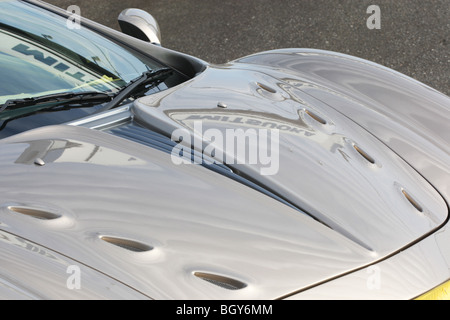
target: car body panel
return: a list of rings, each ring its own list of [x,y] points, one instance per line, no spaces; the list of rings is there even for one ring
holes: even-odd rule
[[[2,201],[1,205],[2,230],[22,236],[102,272],[153,298],[160,299],[182,298],[253,299],[271,299],[372,261],[372,253],[307,216],[258,192],[200,166],[177,166],[171,162],[170,155],[112,135],[85,128],[69,126],[53,126],[34,130],[2,140],[0,144],[1,183]],[[216,286],[194,276],[195,272],[216,274],[243,282],[248,285],[240,290],[227,290]],[[147,244],[154,249],[147,252],[132,252],[101,240],[102,236],[121,237]],[[52,214],[58,218],[44,220],[19,213],[24,208]],[[44,166],[34,164],[36,158],[42,159]],[[304,274],[294,281],[297,274]]]
[[[239,164],[238,159],[226,160],[229,166],[288,200],[292,204],[336,231],[341,233],[380,257],[392,253],[441,226],[447,220],[448,212],[446,204],[438,192],[412,168],[375,137],[332,108],[291,85],[288,81],[268,75],[264,68],[250,67],[244,64],[231,64],[225,68],[213,66],[193,80],[169,90],[139,99],[132,110],[137,120],[169,136],[178,128],[185,128],[200,135],[205,134],[208,129],[219,129],[226,138],[226,130],[269,129],[279,130],[279,163],[274,173],[264,175],[264,166],[259,162],[255,164]],[[423,205],[423,212],[418,212],[405,198],[401,190],[406,190]],[[374,159],[373,164],[355,150],[355,146],[362,149]],[[222,155],[230,152],[225,144],[214,144]],[[327,121],[324,125],[307,114],[311,111]],[[217,106],[220,101],[227,105],[226,110]],[[195,128],[196,122],[201,124],[202,128]],[[265,91],[261,86],[272,89]]]
[[[10,233],[0,230],[0,258],[2,265],[0,272],[0,300],[25,300],[48,299],[58,300],[71,299],[114,299],[128,299],[137,300],[149,298],[122,283],[65,256]]]
[[[344,54],[322,50],[306,49],[282,49],[254,55],[238,60],[247,63],[261,65],[275,72],[282,71],[288,78],[290,74],[295,75],[297,86],[304,92],[318,99],[346,116],[375,136],[405,160],[439,190],[448,203],[450,202],[450,142],[450,98],[420,82],[396,71],[366,60]]]
[[[448,225],[450,190],[449,97],[392,70],[355,57],[315,49],[285,49],[259,53],[222,65],[213,65],[196,58],[147,43],[83,18],[82,25],[110,39],[133,48],[178,71],[190,80],[161,92],[146,96],[120,108],[60,125],[38,128],[0,140],[0,258],[6,267],[0,271],[0,298],[35,299],[81,298],[180,299],[387,299],[412,299],[450,278],[450,232]],[[108,128],[131,122],[143,130],[159,133],[178,144],[174,131],[181,129],[194,137],[191,147],[202,153],[211,141],[202,138],[195,121],[201,121],[202,130],[215,129],[225,137],[226,130],[279,129],[279,162],[274,172],[263,171],[265,165],[231,162],[224,165],[217,156],[217,163],[231,170],[225,175],[202,163],[176,165],[172,154],[116,134]],[[67,268],[74,265],[81,268],[83,290],[69,290]],[[68,16],[67,12],[39,1],[25,1],[63,16]]]
[[[414,299],[426,292],[446,282],[450,277],[450,231],[447,225],[435,233],[406,249],[386,259],[343,276],[306,290],[300,290],[297,294],[290,295],[285,299],[300,300],[308,300],[312,299],[319,300],[356,300],[397,300]]]

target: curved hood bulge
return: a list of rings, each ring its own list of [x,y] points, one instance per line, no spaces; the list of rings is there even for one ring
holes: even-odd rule
[[[274,299],[369,263],[374,259],[372,253],[305,215],[259,192],[200,166],[180,166],[172,163],[169,154],[95,130],[68,126],[54,126],[35,130],[0,141],[0,191],[2,195],[0,205],[0,229],[28,240],[72,259],[82,265],[95,269],[151,298],[165,299]]]
[[[418,173],[396,154],[369,132],[321,101],[305,93],[295,85],[295,76],[290,76],[289,81],[267,74],[272,70],[241,64],[224,67],[211,67],[192,81],[174,89],[138,100],[133,109],[136,119],[174,139],[179,139],[177,128],[183,128],[192,133],[191,145],[209,155],[215,154],[218,162],[224,161],[237,172],[282,197],[303,212],[380,257],[392,253],[413,242],[439,227],[447,218],[447,205],[438,192]],[[244,133],[248,153],[244,160],[239,158],[235,139],[232,150],[227,150],[230,141],[225,141],[229,130]],[[273,150],[276,155],[272,162],[248,161],[252,150],[260,156],[261,141],[265,149],[272,144],[278,146]],[[274,144],[270,132],[276,132]],[[252,140],[250,132],[259,137]],[[196,143],[202,137],[203,144]]]

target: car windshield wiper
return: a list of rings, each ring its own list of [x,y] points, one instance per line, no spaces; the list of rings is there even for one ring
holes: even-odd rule
[[[11,99],[6,101],[0,108],[0,113],[6,110],[14,110],[32,106],[46,105],[38,111],[44,111],[48,109],[53,109],[61,105],[72,105],[74,108],[86,105],[96,105],[100,103],[107,103],[105,106],[97,111],[98,112],[111,109],[119,105],[124,100],[130,97],[135,97],[142,94],[142,92],[158,85],[174,72],[169,68],[162,68],[152,71],[146,71],[141,76],[130,82],[116,93],[111,94],[100,92],[69,92],[19,99]]]
[[[42,104],[46,105],[51,104],[51,107],[63,104],[83,105],[88,104],[95,104],[108,102],[113,99],[113,95],[105,93],[99,92],[81,92],[77,93],[71,92],[67,92],[65,93],[54,94],[35,97],[26,98],[20,99],[15,99],[7,100],[0,108],[0,113],[6,110],[14,110],[32,106],[38,106]]]
[[[19,99],[12,99],[5,102],[0,108],[0,114],[7,110],[17,110],[15,113],[7,116],[1,116],[3,123],[0,127],[1,132],[9,122],[35,114],[46,112],[52,112],[96,106],[99,104],[106,103],[104,106],[95,111],[97,113],[117,107],[123,101],[131,97],[135,98],[144,94],[145,92],[158,85],[173,73],[172,69],[168,68],[162,68],[152,71],[146,71],[139,77],[131,81],[116,93],[111,94],[100,92],[81,92],[77,93],[71,92]],[[28,110],[28,107],[33,109]]]
[[[107,110],[112,109],[118,106],[123,101],[131,97],[135,98],[142,95],[144,91],[145,92],[158,85],[162,82],[166,80],[169,76],[173,74],[173,70],[169,68],[161,68],[156,70],[143,72],[141,76],[131,81],[118,92],[111,101],[97,111],[95,112],[101,112]]]

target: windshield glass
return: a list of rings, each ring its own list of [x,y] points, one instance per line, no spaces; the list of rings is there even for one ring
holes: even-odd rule
[[[108,39],[86,28],[72,29],[68,27],[65,18],[49,12],[30,4],[18,1],[0,1],[0,75],[0,105],[11,99],[19,99],[65,92],[82,92],[86,91],[115,92],[132,80],[141,75],[144,71],[153,70],[160,67],[155,61],[123,47]]]

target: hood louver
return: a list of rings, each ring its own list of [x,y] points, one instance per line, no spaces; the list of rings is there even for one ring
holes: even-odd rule
[[[153,247],[151,246],[138,241],[133,240],[119,237],[105,236],[100,236],[100,239],[108,243],[129,251],[136,252],[147,252],[153,250]]]
[[[29,207],[21,206],[8,206],[8,210],[12,212],[17,213],[37,219],[42,220],[52,220],[57,219],[61,217],[61,215],[47,211]]]
[[[240,281],[227,277],[219,275],[209,273],[199,272],[194,272],[194,276],[198,277],[199,278],[212,284],[228,290],[239,290],[244,288],[248,286],[244,283]]]

